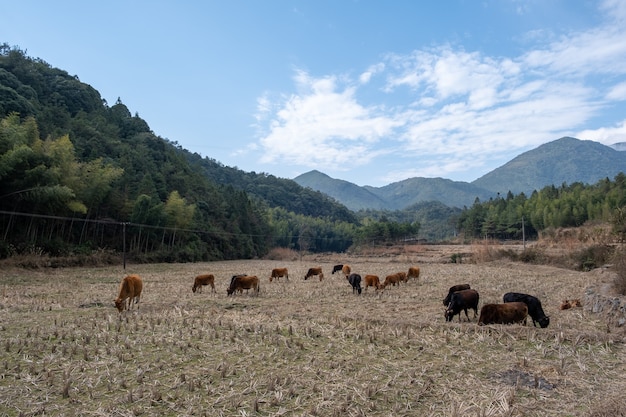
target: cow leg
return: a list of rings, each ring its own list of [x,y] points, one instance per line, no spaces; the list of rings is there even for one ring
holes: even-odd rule
[[[471,321],[469,317],[467,309],[464,309],[465,314],[467,318],[468,323],[469,322]],[[460,317],[460,314],[459,315]]]

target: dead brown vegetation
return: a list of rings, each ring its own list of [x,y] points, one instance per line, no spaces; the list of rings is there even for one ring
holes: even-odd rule
[[[419,251],[398,251],[393,257],[374,254],[360,256],[318,255],[290,261],[258,260],[166,265],[134,265],[123,272],[120,267],[39,269],[3,268],[2,275],[0,342],[0,415],[210,415],[325,416],[354,415],[487,416],[606,415],[625,411],[623,406],[605,403],[605,398],[619,398],[625,389],[626,353],[623,333],[608,330],[605,321],[584,309],[558,310],[562,299],[581,298],[587,285],[604,278],[595,271],[584,272],[499,259],[495,261],[450,263],[451,253],[471,253],[471,248],[421,247]],[[511,325],[476,326],[476,319],[469,323],[445,323],[441,301],[451,285],[467,282],[481,293],[481,303],[498,302],[506,291],[527,292],[539,296],[552,323],[545,329]],[[345,278],[329,274],[335,263],[349,263],[355,273],[384,276],[420,265],[420,278],[380,291],[369,290],[354,296]],[[112,303],[122,275],[139,272],[144,280],[141,310],[118,314]],[[231,275],[243,272],[261,277],[261,295],[225,295]],[[218,296],[191,293],[193,278],[201,273],[214,273]],[[269,272],[276,266],[288,267],[294,279],[269,282]],[[326,280],[302,280],[309,267],[322,265]]]

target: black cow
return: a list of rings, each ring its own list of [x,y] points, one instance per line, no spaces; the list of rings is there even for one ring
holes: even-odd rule
[[[361,279],[362,279],[360,275],[355,273],[351,273],[347,278],[349,282],[353,289],[353,294],[356,290],[360,295],[362,291],[361,284]]]
[[[531,295],[520,293],[510,292],[503,295],[503,300],[505,303],[510,302],[523,302],[527,305],[528,309],[528,313],[531,317],[533,322],[533,326],[536,326],[536,323],[539,323],[540,327],[544,328],[548,327],[550,321],[549,317],[544,314],[540,300],[536,297]]]
[[[229,288],[233,286],[235,282],[236,278],[241,277],[247,276],[247,274],[236,274],[238,275],[233,275],[229,284]]]
[[[458,284],[460,285],[455,285],[449,288],[449,291],[446,297],[444,298],[443,303],[444,306],[448,306],[449,304],[452,293],[463,290],[470,289],[470,285],[468,284]]]
[[[469,322],[470,321],[467,310],[472,308],[474,311],[474,318],[476,318],[478,310],[479,294],[476,290],[470,289],[466,289],[452,293],[450,301],[445,312],[446,321],[452,321],[454,316],[458,314],[460,323],[461,319],[460,312],[464,311]]]
[[[342,271],[343,266],[344,266],[343,264],[339,264],[334,266],[332,271],[331,274],[331,275],[335,273],[335,272]]]

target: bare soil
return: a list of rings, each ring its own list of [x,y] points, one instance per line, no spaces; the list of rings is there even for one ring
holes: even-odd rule
[[[418,247],[400,253],[311,256],[289,261],[252,260],[188,264],[160,264],[91,268],[25,269],[5,268],[0,271],[0,416],[99,416],[285,416],[581,416],[624,415],[623,394],[626,389],[626,336],[583,307],[560,311],[561,300],[582,297],[587,286],[608,280],[608,274],[598,270],[583,272],[503,261],[480,263],[449,263],[452,255],[461,253],[468,260],[472,247]],[[546,329],[517,325],[478,326],[473,314],[445,322],[442,301],[450,286],[466,282],[479,291],[481,303],[501,302],[504,292],[517,291],[538,295],[552,323]],[[356,273],[384,276],[418,265],[422,270],[419,279],[380,291],[369,288],[357,296],[340,273],[330,274],[335,263],[348,263]],[[138,308],[119,315],[113,304],[122,277],[134,272],[144,279],[144,292]],[[243,272],[261,278],[260,294],[225,295],[232,275]],[[194,276],[203,273],[215,274],[217,295],[205,287],[201,294],[191,292]],[[271,268],[289,267],[289,280],[269,281]],[[321,265],[326,278],[303,280],[307,269]]]

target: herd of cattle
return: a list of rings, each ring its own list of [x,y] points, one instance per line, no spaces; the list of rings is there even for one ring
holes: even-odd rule
[[[445,307],[444,316],[447,322],[451,322],[456,314],[461,322],[461,312],[465,313],[467,320],[471,321],[467,310],[474,310],[474,318],[478,317],[478,324],[509,324],[522,323],[526,325],[527,315],[531,317],[534,327],[538,324],[542,328],[546,328],[550,324],[550,319],[544,312],[540,301],[537,297],[527,294],[512,292],[504,294],[502,304],[484,304],[478,315],[479,293],[468,284],[459,284],[451,287],[443,301]],[[384,290],[388,285],[396,286],[403,282],[408,282],[411,278],[418,279],[420,274],[420,268],[416,266],[411,266],[407,272],[399,272],[387,275],[383,281],[376,275],[366,275],[362,278],[359,274],[351,272],[351,266],[339,264],[334,266],[331,274],[338,272],[342,273],[352,287],[353,293],[361,294],[362,290],[361,282],[364,282],[365,288],[372,287],[376,290]],[[115,305],[120,313],[126,309],[131,309],[133,304],[139,302],[142,290],[142,280],[137,274],[125,276],[120,284],[119,295],[115,301]],[[227,295],[232,295],[238,292],[252,290],[254,295],[258,295],[260,288],[260,279],[254,275],[241,274],[232,276],[227,291]],[[216,294],[214,274],[203,274],[195,277],[191,292],[201,293],[204,286],[210,286]],[[276,268],[271,271],[269,282],[283,278],[289,280],[288,268]],[[309,268],[303,280],[316,276],[321,281],[325,278],[321,267]],[[560,309],[565,309],[580,306],[580,300],[565,300]]]

